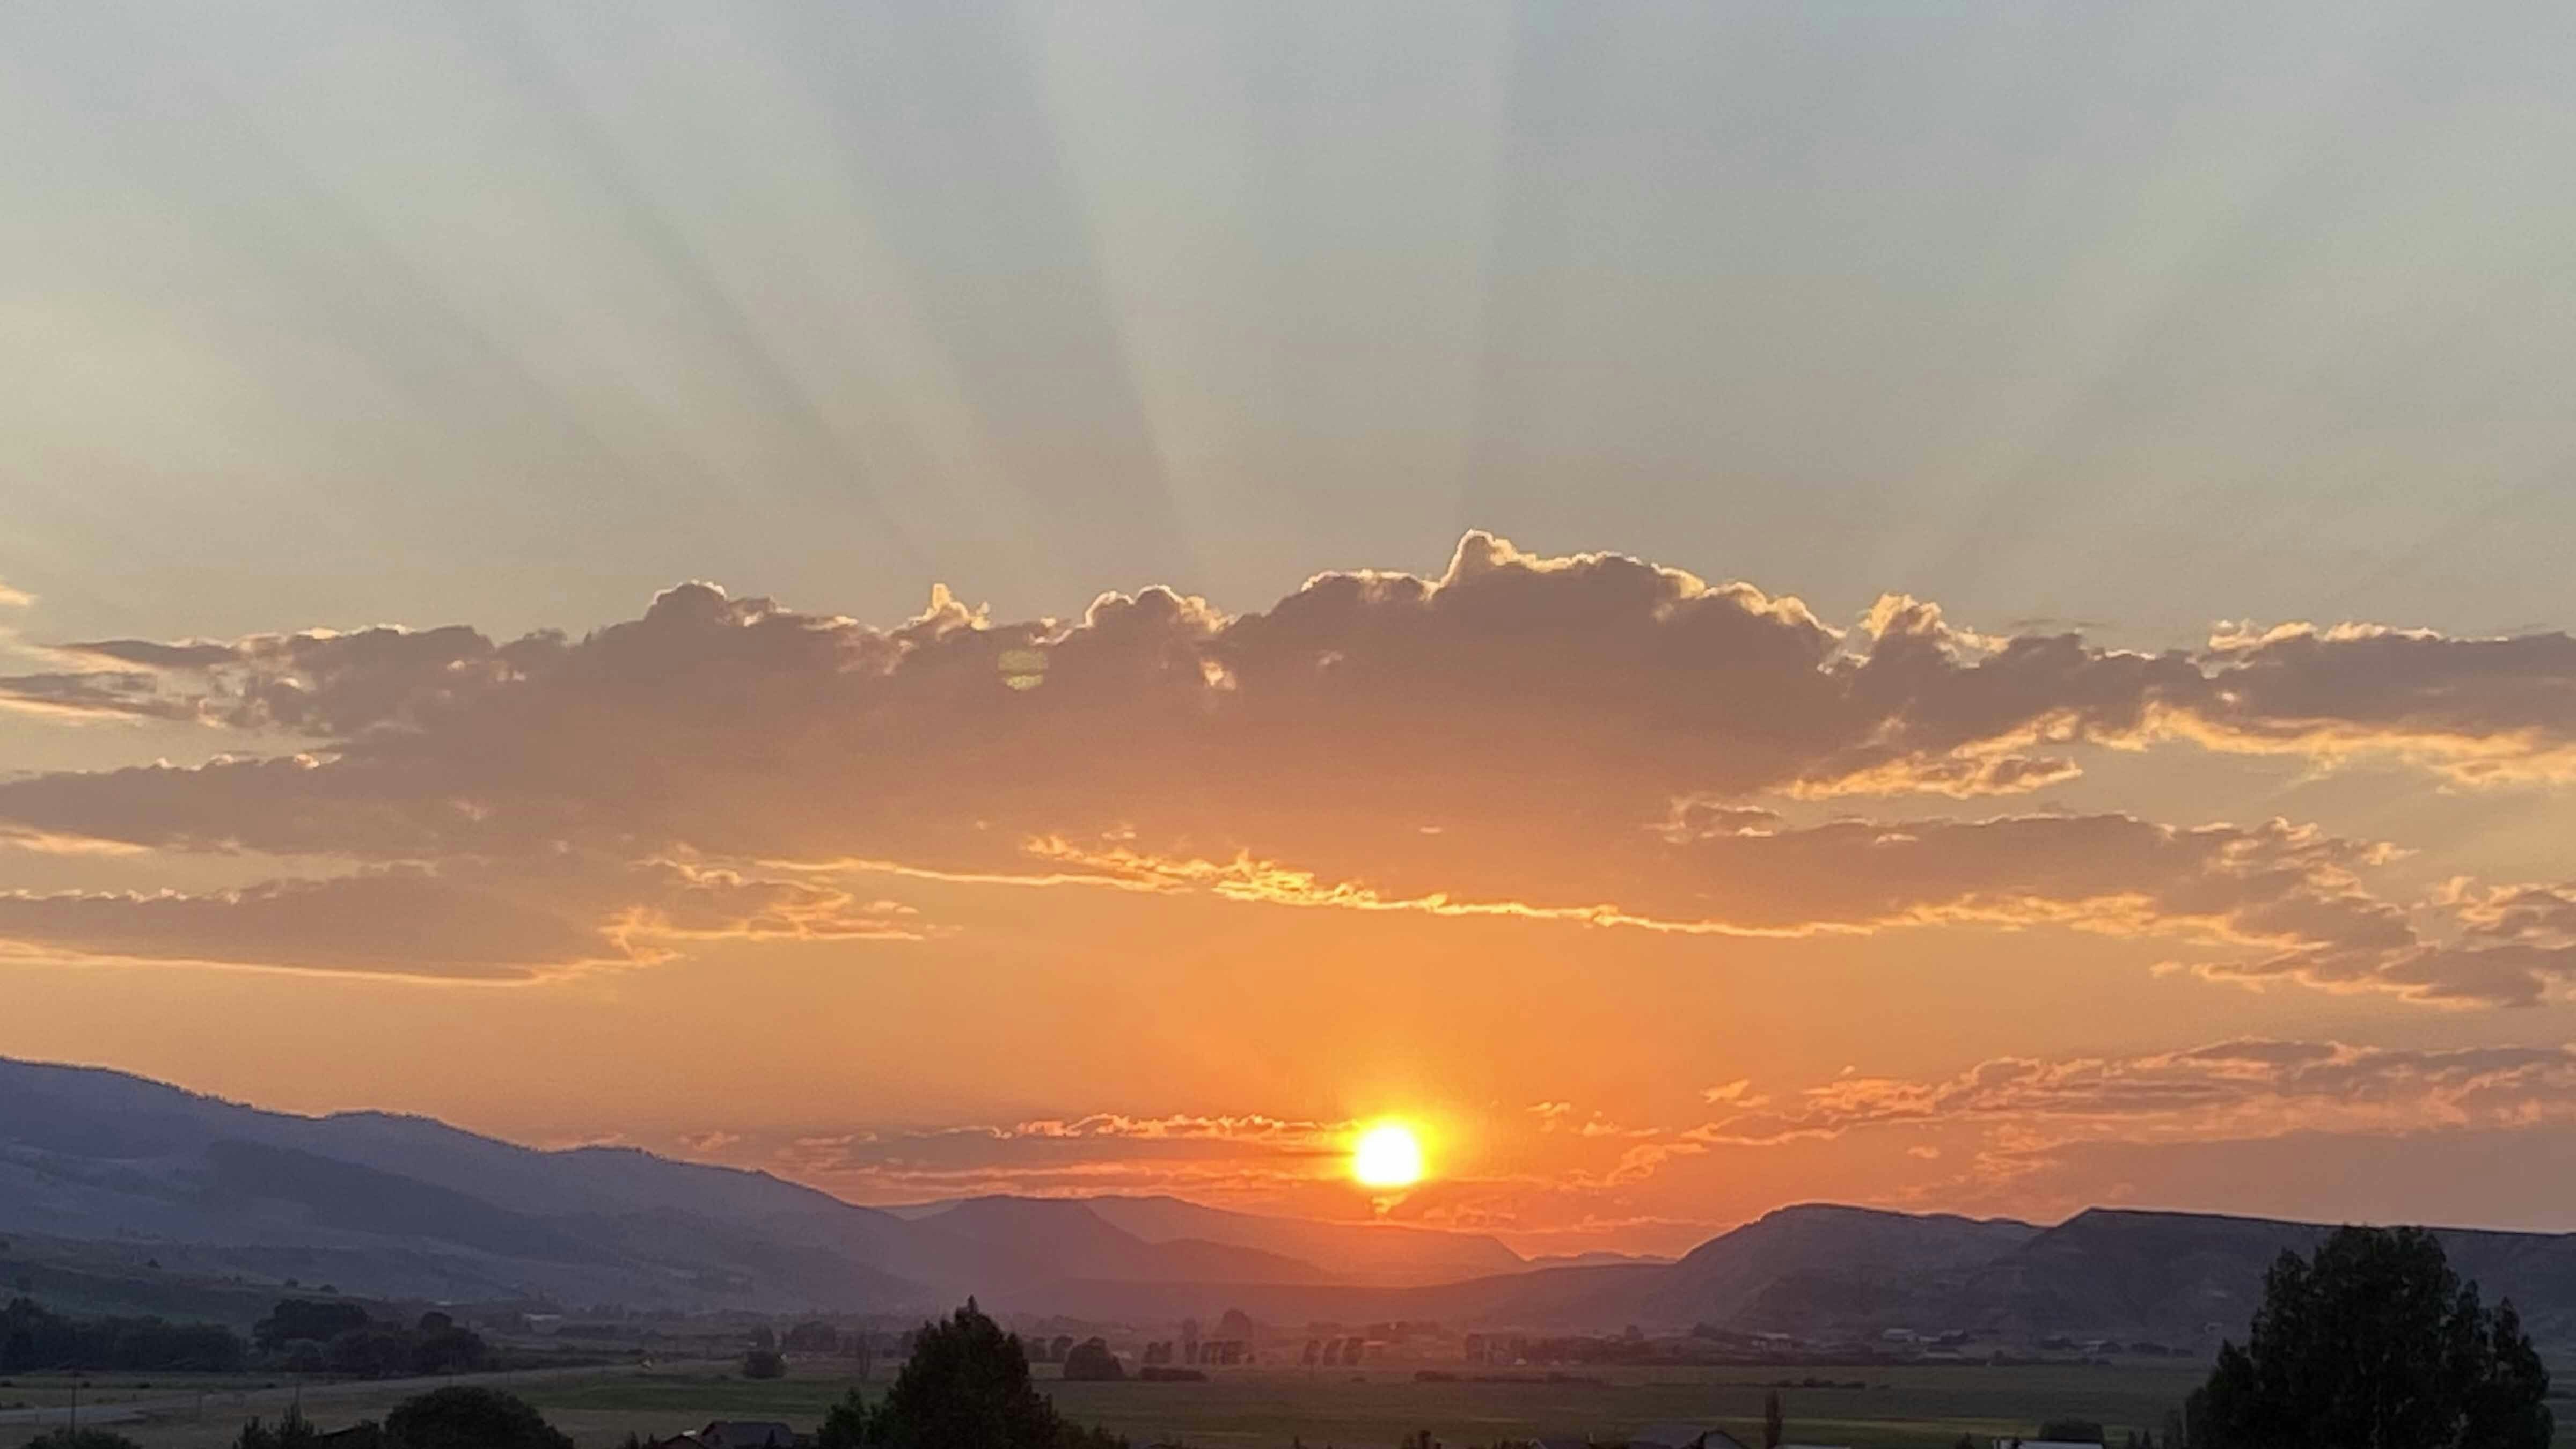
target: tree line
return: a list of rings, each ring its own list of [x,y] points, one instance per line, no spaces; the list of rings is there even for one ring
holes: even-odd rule
[[[253,1328],[253,1343],[274,1362],[289,1371],[367,1377],[424,1376],[477,1371],[491,1366],[491,1352],[485,1340],[444,1313],[432,1309],[410,1324],[376,1320],[362,1304],[343,1300],[284,1299]]]
[[[156,1317],[73,1318],[19,1296],[0,1309],[0,1373],[93,1370],[239,1372],[259,1361],[287,1371],[377,1377],[461,1373],[490,1367],[492,1355],[483,1338],[434,1310],[409,1324],[375,1320],[363,1305],[343,1300],[286,1299],[257,1324],[249,1341],[221,1324],[173,1324]]]
[[[0,1374],[57,1370],[125,1370],[229,1372],[243,1368],[250,1355],[241,1336],[219,1325],[170,1323],[156,1317],[76,1319],[51,1311],[22,1296],[0,1308]]]

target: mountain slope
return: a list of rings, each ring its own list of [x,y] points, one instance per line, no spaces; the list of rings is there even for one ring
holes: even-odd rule
[[[292,1278],[361,1295],[462,1301],[525,1297],[675,1309],[937,1311],[973,1292],[997,1308],[1147,1323],[1241,1308],[1267,1322],[1416,1320],[1536,1331],[1718,1328],[1824,1337],[1874,1336],[1880,1328],[1969,1329],[2021,1344],[2056,1335],[2157,1341],[2207,1351],[2220,1335],[2241,1335],[2268,1266],[2283,1250],[2310,1251],[2328,1227],[2191,1213],[2095,1209],[2053,1226],[1814,1204],[1780,1209],[1670,1261],[1533,1266],[1488,1237],[1372,1224],[1306,1222],[1212,1209],[1168,1198],[974,1199],[886,1213],[761,1173],[679,1162],[626,1148],[532,1150],[420,1118],[371,1113],[308,1117],[259,1110],[114,1072],[0,1060],[0,1231],[49,1242],[39,1281],[70,1301],[149,1302],[157,1292],[150,1258],[200,1283],[241,1278],[210,1299],[231,1314]],[[2454,1267],[2492,1299],[2512,1296],[2537,1338],[2576,1344],[2576,1236],[2440,1229]]]
[[[1088,1202],[989,1196],[966,1200],[912,1223],[920,1249],[957,1272],[972,1264],[989,1285],[981,1291],[1004,1302],[1060,1280],[1081,1279],[1121,1282],[1312,1283],[1325,1281],[1326,1275],[1311,1263],[1247,1247],[1188,1238],[1152,1243],[1107,1221]]]
[[[1026,1297],[1067,1276],[1124,1281],[1319,1281],[1312,1264],[1248,1247],[1197,1240],[1145,1241],[1066,1203],[1023,1214],[995,1206],[914,1223],[757,1172],[684,1163],[618,1147],[541,1151],[475,1135],[428,1119],[367,1112],[307,1117],[258,1110],[112,1071],[0,1060],[0,1228],[77,1239],[132,1237],[194,1246],[220,1271],[338,1283],[346,1291],[455,1299],[528,1295],[652,1306],[934,1310],[970,1292]]]
[[[1114,1196],[1085,1199],[1091,1210],[1104,1220],[1152,1243],[1193,1239],[1253,1248],[1310,1263],[1338,1281],[1376,1285],[1425,1284],[1514,1272],[1528,1266],[1520,1256],[1491,1236],[1381,1223],[1350,1223],[1286,1218],[1214,1209],[1167,1196],[1135,1197]]]
[[[1638,1308],[1644,1319],[1670,1323],[1710,1323],[1743,1330],[1813,1332],[1843,1320],[1875,1316],[1941,1287],[1955,1275],[1983,1266],[2026,1244],[2042,1231],[2028,1223],[1937,1215],[1913,1215],[1837,1205],[1809,1204],[1779,1209],[1700,1246],[1674,1263]],[[1804,1285],[1800,1291],[1782,1291],[1783,1283]]]
[[[2283,1251],[2309,1253],[2333,1230],[2326,1226],[2222,1215],[2094,1208],[2046,1231],[1970,1276],[1957,1299],[1957,1310],[1970,1325],[2007,1333],[2109,1333],[2186,1343],[2222,1335],[2240,1336],[2260,1296],[2263,1274]],[[2513,1297],[2535,1336],[2559,1342],[2576,1338],[2576,1236],[2438,1228],[2437,1235],[2455,1271],[2480,1285],[2485,1298]]]

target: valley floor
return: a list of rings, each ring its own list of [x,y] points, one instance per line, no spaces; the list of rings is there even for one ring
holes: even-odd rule
[[[1359,1374],[1265,1369],[1223,1371],[1206,1383],[1044,1383],[1064,1414],[1127,1434],[1138,1447],[1175,1441],[1201,1449],[1285,1449],[1293,1437],[1314,1449],[1386,1446],[1423,1428],[1453,1447],[1568,1431],[1610,1441],[1648,1423],[1677,1420],[1717,1424],[1758,1445],[1763,1396],[1777,1378],[1865,1381],[1866,1388],[1783,1388],[1790,1442],[1874,1449],[1949,1449],[1960,1436],[2029,1435],[2041,1419],[2069,1414],[2104,1421],[2116,1446],[2128,1428],[2161,1429],[2204,1370],[2179,1363],[2129,1366],[1939,1367],[1592,1370],[1599,1384],[1416,1382],[1408,1370],[1375,1367]],[[810,1373],[775,1382],[744,1382],[719,1364],[541,1370],[481,1377],[529,1398],[584,1449],[611,1449],[631,1431],[662,1435],[718,1418],[774,1418],[810,1430],[852,1381]],[[151,1449],[223,1449],[250,1413],[274,1420],[290,1400],[292,1387],[211,1388],[198,1418],[198,1384],[138,1386],[134,1378],[96,1380],[82,1422],[108,1424]],[[378,1416],[424,1383],[307,1384],[302,1397],[309,1415],[326,1428]],[[22,1379],[0,1397],[58,1404],[60,1387]],[[37,1431],[24,1411],[0,1417],[0,1445]],[[2576,1403],[2562,1403],[2560,1445],[2576,1449]],[[869,1392],[881,1392],[892,1370],[881,1367]]]

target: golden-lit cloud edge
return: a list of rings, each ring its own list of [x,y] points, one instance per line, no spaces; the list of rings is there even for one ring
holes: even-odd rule
[[[2413,761],[2449,783],[2561,783],[2576,760],[2576,641],[2561,633],[2475,640],[2370,625],[2226,627],[2199,649],[2150,654],[2093,647],[2074,633],[1991,636],[1950,624],[1936,605],[1893,594],[1841,629],[1795,600],[1610,553],[1544,559],[1470,532],[1441,576],[1326,572],[1263,612],[1233,615],[1163,589],[1101,596],[1080,620],[998,623],[938,590],[923,614],[886,629],[689,583],[660,595],[643,616],[576,638],[544,632],[499,644],[471,628],[320,630],[219,641],[87,640],[50,646],[61,669],[0,680],[0,699],[54,714],[193,722],[240,738],[240,756],[0,780],[0,830],[22,843],[347,860],[350,874],[211,894],[17,893],[0,898],[0,939],[57,950],[474,977],[648,963],[694,939],[908,939],[930,928],[896,902],[852,903],[836,864],[946,881],[1084,883],[1360,911],[1394,910],[1691,933],[1787,936],[1949,926],[2070,929],[2177,939],[2201,974],[2485,1005],[2534,1003],[2576,975],[2576,932],[2557,908],[2478,915],[2479,885],[2441,902],[2389,899],[2372,882],[2389,848],[2280,822],[2175,826],[2112,813],[1787,825],[1769,807],[1902,796],[2023,797],[2079,775],[2084,750],[2170,748]],[[730,914],[711,883],[650,878],[673,859],[730,875]],[[2566,887],[2514,887],[2563,904]]]

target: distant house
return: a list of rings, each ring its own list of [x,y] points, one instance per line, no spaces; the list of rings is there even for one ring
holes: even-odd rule
[[[797,1439],[795,1431],[787,1423],[766,1421],[714,1421],[698,1432],[696,1439],[706,1449],[794,1449]]]
[[[1581,1436],[1569,1435],[1551,1435],[1541,1437],[1530,1441],[1531,1449],[1592,1449],[1589,1440]]]
[[[1631,1449],[1745,1449],[1741,1442],[1722,1429],[1683,1423],[1664,1423],[1649,1426],[1629,1435],[1627,1441]]]

